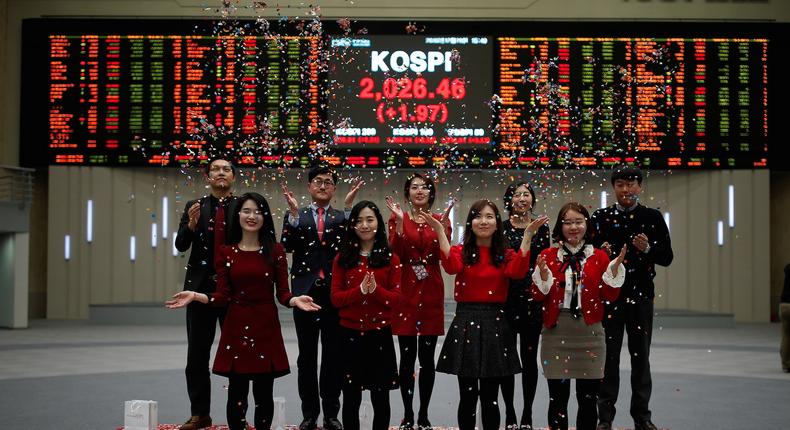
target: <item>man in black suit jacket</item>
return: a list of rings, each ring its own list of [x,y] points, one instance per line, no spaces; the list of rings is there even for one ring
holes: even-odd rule
[[[184,289],[209,294],[214,292],[216,285],[216,274],[214,266],[214,249],[216,245],[225,243],[225,231],[224,214],[232,214],[232,188],[235,178],[235,168],[230,161],[223,158],[215,158],[205,167],[205,178],[211,189],[210,195],[187,202],[180,223],[175,245],[181,253],[191,249],[185,280]],[[224,318],[224,310],[194,301],[187,306],[186,315],[188,346],[185,374],[191,407],[191,416],[179,429],[184,430],[193,430],[212,426],[210,414],[210,397],[211,393],[209,364],[211,347],[214,340],[217,322],[221,323]],[[222,207],[223,215],[217,214]]]
[[[354,198],[364,182],[357,180],[344,200],[344,212],[330,207],[339,176],[329,167],[315,167],[308,174],[308,191],[313,201],[309,206],[299,209],[294,194],[283,184],[283,190],[289,209],[285,216],[281,242],[287,252],[292,253],[291,286],[294,295],[309,294],[322,309],[317,312],[305,312],[294,308],[294,318],[299,350],[297,362],[298,372],[298,389],[302,405],[303,420],[299,430],[315,430],[320,411],[319,394],[323,406],[324,430],[343,430],[338,418],[342,378],[338,333],[339,323],[338,311],[330,302],[331,272],[334,258],[339,249]],[[318,374],[318,348],[319,334],[321,339],[322,362],[319,380]]]

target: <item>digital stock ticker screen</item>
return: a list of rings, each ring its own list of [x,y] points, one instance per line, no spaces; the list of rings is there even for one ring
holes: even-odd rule
[[[710,31],[685,34],[679,26],[678,37],[655,36],[632,29],[625,38],[608,35],[563,36],[515,24],[479,23],[469,29],[462,23],[443,23],[436,33],[393,34],[392,27],[370,25],[367,34],[334,34],[330,31],[219,32],[205,21],[129,20],[78,20],[36,19],[24,21],[21,154],[22,165],[173,166],[195,164],[217,150],[231,154],[240,165],[305,166],[320,160],[330,164],[362,167],[493,168],[602,168],[621,163],[634,163],[646,168],[769,168],[771,104],[776,97],[769,80],[775,80],[771,37]]]

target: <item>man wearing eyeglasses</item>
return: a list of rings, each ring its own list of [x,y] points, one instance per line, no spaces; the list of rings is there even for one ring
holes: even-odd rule
[[[191,248],[185,279],[184,289],[206,294],[214,293],[216,285],[216,273],[214,265],[215,248],[226,244],[225,227],[226,214],[232,213],[231,205],[236,200],[232,193],[232,187],[235,180],[235,167],[227,158],[215,157],[205,167],[205,179],[211,190],[209,195],[187,202],[180,223],[174,246],[182,253]],[[192,415],[179,429],[184,430],[193,430],[212,426],[210,407],[211,386],[209,365],[211,347],[215,337],[217,321],[221,323],[224,318],[224,309],[214,307],[194,301],[187,306],[186,314],[188,346],[185,374]]]
[[[340,398],[342,377],[338,334],[339,318],[337,309],[330,302],[331,270],[334,258],[339,249],[353,201],[364,182],[358,179],[344,199],[344,211],[332,208],[330,204],[336,190],[338,175],[329,167],[315,167],[308,172],[308,190],[313,203],[300,209],[292,192],[285,185],[281,186],[289,208],[285,216],[281,241],[286,251],[293,254],[291,273],[291,288],[294,295],[309,294],[322,309],[317,312],[305,312],[294,308],[294,318],[299,350],[297,362],[298,374],[298,389],[302,405],[303,420],[299,427],[300,430],[316,430],[320,411],[323,405],[323,430],[342,430],[342,425],[337,418],[340,408]],[[319,335],[321,340],[321,369],[318,377],[318,347]]]

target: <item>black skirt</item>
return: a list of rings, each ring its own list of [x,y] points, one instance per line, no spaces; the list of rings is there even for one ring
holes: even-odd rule
[[[366,331],[359,331],[340,326],[340,337],[344,366],[343,389],[385,391],[398,389],[398,376],[396,356],[391,328],[388,326],[381,329]]]
[[[443,344],[437,364],[437,371],[457,375],[461,377],[484,378],[507,376],[522,372],[515,341],[502,305],[497,303],[458,303],[455,315]]]

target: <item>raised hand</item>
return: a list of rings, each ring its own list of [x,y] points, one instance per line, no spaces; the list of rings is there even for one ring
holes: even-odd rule
[[[614,262],[612,272],[613,276],[617,276],[619,267],[623,263],[627,250],[627,245],[623,245],[621,251],[613,262]]]
[[[289,212],[295,217],[298,216],[298,203],[292,192],[288,189],[287,185],[283,183],[281,186],[283,193],[289,208]]]
[[[370,293],[374,292],[377,286],[375,278],[375,275],[371,272],[367,273],[371,276],[369,276],[368,289],[368,293]]]
[[[611,256],[612,254],[612,247],[610,243],[609,242],[605,242],[601,245],[601,249],[605,251],[607,254]]]
[[[200,215],[200,202],[195,202],[188,210],[188,216],[189,220],[188,223],[188,227],[191,231],[195,231],[197,227],[198,220]]]
[[[449,215],[452,209],[457,202],[457,199],[454,197],[452,197],[449,202],[447,207],[443,213],[440,219],[440,221],[445,227],[449,225]]]
[[[419,209],[416,217],[423,222],[429,225],[434,231],[438,232],[443,231],[444,227],[442,222],[433,217],[430,212],[426,212],[421,209]]]
[[[301,295],[291,299],[291,305],[301,310],[310,312],[317,311],[321,309],[321,307],[313,301],[312,297],[305,295]]]
[[[181,308],[186,306],[190,303],[195,300],[196,293],[193,291],[182,291],[173,295],[170,300],[165,301],[165,306],[170,309],[174,309]]]
[[[632,243],[639,251],[644,252],[647,248],[649,243],[648,241],[648,237],[643,233],[641,233],[636,236],[633,238]]]
[[[362,187],[365,183],[361,177],[357,177],[354,181],[352,185],[351,189],[346,196],[344,202],[345,208],[349,208],[353,206],[353,202],[357,194]]]
[[[363,278],[363,279],[360,284],[360,289],[363,295],[365,295],[369,293],[369,285],[371,273],[367,272]]]
[[[403,220],[403,211],[399,203],[395,202],[395,200],[390,196],[386,196],[385,201],[388,208],[399,220]]]
[[[548,281],[549,274],[549,270],[547,266],[545,255],[541,253],[536,260],[536,265],[538,268],[540,277],[544,282]]]
[[[537,218],[530,223],[527,227],[525,231],[533,235],[537,232],[540,227],[548,222],[549,216],[543,215]]]

